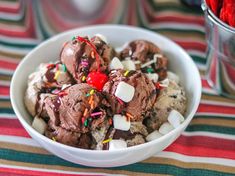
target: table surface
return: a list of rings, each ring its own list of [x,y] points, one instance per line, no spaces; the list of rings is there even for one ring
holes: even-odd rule
[[[205,76],[207,60],[205,54],[206,48],[204,22],[203,12],[199,9],[193,9],[180,3],[178,0],[152,0],[148,1],[142,0],[112,0],[108,1],[96,0],[92,2],[91,0],[79,1],[88,3],[73,3],[76,1],[47,0],[36,1],[24,0],[20,1],[16,0],[7,1],[3,0],[0,3],[0,175],[107,175],[117,174],[130,175],[229,175],[235,175],[235,101],[218,95],[208,84]],[[90,168],[68,162],[53,155],[42,148],[31,138],[21,125],[14,113],[10,103],[9,93],[10,81],[16,67],[23,57],[33,48],[47,38],[66,29],[99,23],[110,23],[127,24],[146,28],[164,35],[170,38],[180,45],[190,54],[200,70],[203,87],[202,99],[197,112],[189,126],[175,142],[162,152],[148,159],[138,163],[122,167],[112,168]]]

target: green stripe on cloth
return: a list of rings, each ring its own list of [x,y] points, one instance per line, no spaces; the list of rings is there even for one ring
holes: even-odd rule
[[[0,43],[1,44],[5,46],[6,47],[12,47],[22,49],[26,49],[24,48],[28,49],[32,49],[38,45],[36,44],[32,44],[24,43],[20,43],[14,42],[16,43],[12,43],[5,41],[1,40]]]
[[[198,63],[202,64],[206,64],[207,61],[206,60],[204,57],[202,57],[190,54],[190,55],[195,62]]]
[[[201,125],[189,125],[186,129],[186,131],[190,132],[195,131],[204,131],[213,132],[227,134],[235,135],[235,128],[227,127],[217,126]]]
[[[148,1],[151,7],[153,7],[154,11],[158,11],[156,12],[163,11],[175,11],[183,13],[187,13],[200,16],[203,14],[202,11],[197,10],[199,9],[188,8],[188,7],[181,4],[178,4],[177,1],[173,1],[169,3],[169,2],[164,3],[163,1],[158,3],[155,3],[155,0],[150,0]]]
[[[223,116],[209,115],[194,115],[194,118],[193,119],[201,118],[210,119],[223,119],[235,121],[235,118],[232,116]]]
[[[1,108],[0,106],[0,113],[6,113],[11,114],[15,114],[13,109],[11,108]]]
[[[203,169],[199,169],[183,168],[171,165],[148,163],[136,163],[131,165],[119,167],[111,168],[105,168],[108,170],[122,170],[135,172],[148,173],[153,173],[177,175],[185,176],[192,175],[190,176],[209,175],[220,175],[225,174],[224,172],[220,172],[211,170]],[[90,172],[96,170],[96,168],[92,168],[72,163],[66,161],[62,159],[52,155],[35,154],[33,153],[21,152],[13,150],[5,149],[0,149],[0,158],[7,160],[30,163],[39,164],[52,165],[56,165],[72,167],[81,168],[85,168],[89,169]],[[232,175],[234,174],[225,173],[228,175]]]

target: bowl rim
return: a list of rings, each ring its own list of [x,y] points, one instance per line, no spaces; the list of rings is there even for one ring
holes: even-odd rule
[[[205,15],[208,15],[208,18],[214,23],[219,26],[224,30],[232,33],[235,33],[235,27],[233,27],[228,24],[224,22],[212,12],[211,7],[210,9],[206,2],[206,0],[203,0],[202,4],[201,5],[202,10],[204,11]]]
[[[17,67],[14,73],[11,81],[10,90],[10,98],[13,109],[17,117],[26,130],[35,141],[40,140],[44,141],[44,142],[62,149],[67,150],[74,152],[82,152],[85,154],[116,154],[120,153],[133,151],[137,151],[142,148],[147,148],[153,145],[158,142],[164,141],[164,139],[169,137],[173,134],[178,132],[187,127],[196,112],[200,102],[202,85],[201,84],[200,74],[196,65],[192,59],[186,51],[180,46],[171,40],[164,36],[160,34],[143,28],[125,25],[103,24],[98,25],[91,25],[78,28],[71,29],[64,32],[58,34],[46,40],[41,43],[36,47],[29,52],[21,61]],[[15,83],[20,70],[25,61],[29,59],[33,53],[43,46],[47,45],[51,42],[68,34],[78,33],[85,30],[90,30],[94,28],[97,29],[97,28],[101,29],[103,28],[108,29],[117,28],[121,30],[129,30],[137,32],[142,32],[149,33],[152,35],[156,35],[169,43],[175,45],[185,56],[186,61],[189,62],[195,75],[194,79],[197,81],[198,85],[197,89],[195,91],[196,96],[195,100],[195,104],[193,105],[192,110],[188,115],[185,121],[181,125],[165,135],[164,135],[158,139],[148,142],[134,146],[129,147],[124,149],[120,149],[111,151],[107,150],[94,150],[78,148],[74,147],[54,141],[43,135],[39,133],[29,124],[25,121],[18,109],[16,103],[14,99],[16,96],[14,92]],[[30,133],[33,133],[38,139],[33,138]]]

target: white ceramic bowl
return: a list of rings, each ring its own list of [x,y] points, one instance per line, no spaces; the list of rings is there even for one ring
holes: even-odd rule
[[[201,96],[201,83],[200,76],[195,64],[187,53],[179,46],[170,40],[158,34],[140,28],[116,25],[96,25],[98,26],[93,26],[76,29],[65,32],[55,36],[44,42],[31,51],[22,61],[17,68],[12,79],[10,92],[12,105],[17,116],[21,123],[30,135],[47,150],[56,155],[66,160],[76,163],[88,166],[103,167],[111,167],[131,164],[145,159],[163,150],[175,140],[188,125],[192,119],[198,107]],[[32,118],[27,111],[24,105],[24,95],[26,88],[28,75],[33,72],[40,63],[52,61],[58,59],[62,44],[66,41],[70,40],[75,35],[87,35],[91,36],[98,33],[102,34],[107,37],[109,43],[115,47],[119,47],[127,42],[138,39],[143,39],[151,41],[156,44],[162,49],[169,59],[169,66],[170,70],[178,74],[181,80],[181,84],[185,88],[188,100],[187,111],[185,117],[186,119],[180,126],[169,133],[158,139],[147,143],[125,149],[121,149],[116,151],[97,151],[81,149],[72,147],[58,143],[40,134],[31,127]]]

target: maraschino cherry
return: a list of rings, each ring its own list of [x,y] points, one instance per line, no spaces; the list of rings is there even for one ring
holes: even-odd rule
[[[99,72],[90,72],[87,77],[86,79],[87,83],[88,84],[94,87],[99,91],[101,91],[104,85],[108,80],[108,78],[106,74]]]
[[[77,38],[79,41],[87,43],[93,50],[93,51],[95,54],[95,58],[97,62],[97,64],[98,70],[96,71],[90,72],[87,77],[86,80],[87,84],[91,85],[91,86],[96,88],[99,92],[100,91],[102,90],[104,85],[108,80],[108,76],[105,74],[101,72],[100,71],[100,62],[99,55],[96,50],[96,47],[88,40],[82,37],[78,36]]]

